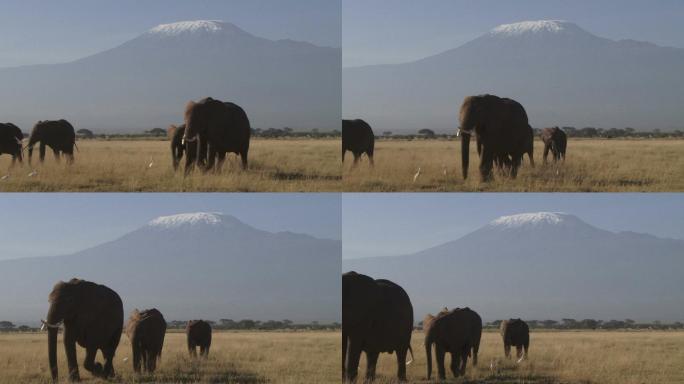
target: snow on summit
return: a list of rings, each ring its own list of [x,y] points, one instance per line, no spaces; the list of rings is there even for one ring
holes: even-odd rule
[[[494,220],[489,225],[494,226],[509,228],[516,228],[531,225],[542,225],[547,224],[556,225],[564,222],[572,216],[564,213],[542,212],[535,213],[526,213],[507,216],[503,216]]]
[[[186,213],[167,216],[161,216],[152,220],[148,224],[148,226],[162,228],[177,228],[186,225],[200,225],[204,224],[215,225],[222,223],[222,216],[220,213],[198,212],[196,213]]]
[[[510,36],[517,36],[529,33],[545,32],[558,33],[566,30],[570,28],[577,28],[575,25],[569,22],[561,20],[541,20],[537,21],[526,21],[508,24],[499,25],[490,32],[495,35]]]
[[[159,25],[153,28],[148,31],[149,34],[165,36],[169,37],[184,34],[209,33],[218,33],[226,29],[229,24],[219,20],[197,20],[193,21],[184,21]]]

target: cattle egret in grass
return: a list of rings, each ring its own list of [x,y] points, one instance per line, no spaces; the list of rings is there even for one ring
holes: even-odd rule
[[[150,159],[150,163],[148,164],[148,168],[152,168],[152,167],[154,164],[153,159]]]
[[[32,177],[38,174],[37,170],[34,170],[28,174],[28,177]]]
[[[421,173],[421,167],[418,167],[418,169],[413,178],[413,182],[415,183],[419,177]]]
[[[10,175],[9,174],[2,176],[0,179],[0,180],[4,180],[8,179]]]
[[[128,361],[128,357],[124,357],[123,360],[123,362],[127,362]]]
[[[446,177],[448,175],[447,168],[445,164],[442,164],[443,170],[443,175]]]

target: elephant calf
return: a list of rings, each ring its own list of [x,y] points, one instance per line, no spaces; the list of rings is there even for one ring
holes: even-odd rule
[[[361,157],[364,153],[368,156],[371,167],[374,163],[373,157],[374,149],[374,134],[371,127],[364,120],[358,119],[354,120],[342,120],[342,161],[343,163],[346,151],[351,151],[354,157],[354,165],[356,165]]]
[[[441,312],[430,320],[425,333],[425,347],[427,358],[427,378],[431,379],[432,369],[432,344],[435,344],[435,352],[439,378],[444,381],[446,377],[444,362],[446,353],[451,353],[451,370],[455,377],[464,375],[468,357],[472,350],[473,365],[477,366],[477,356],[480,343],[482,328],[482,320],[476,312],[466,307],[462,309],[456,309],[446,312]]]
[[[171,147],[172,163],[175,172],[177,170],[184,153],[184,149],[183,138],[185,131],[185,123],[178,126],[172,125],[167,129],[167,132],[171,142],[170,149]]]
[[[0,155],[4,154],[8,154],[12,156],[12,165],[14,165],[17,159],[21,164],[22,160],[22,146],[23,134],[17,126],[11,123],[0,123]]]
[[[45,157],[46,145],[53,150],[56,160],[59,161],[61,153],[65,155],[69,164],[73,163],[74,159],[74,150],[76,137],[74,127],[67,121],[62,119],[54,121],[40,121],[36,123],[31,133],[28,145],[29,163],[30,165],[33,151],[33,146],[40,141],[39,153],[41,162],[43,162]]]
[[[557,127],[550,128],[543,128],[541,134],[541,138],[544,144],[544,152],[543,157],[544,163],[546,163],[549,150],[551,150],[554,161],[565,160],[565,156],[567,144],[567,137],[564,131]]]
[[[136,373],[141,373],[141,366],[146,372],[151,373],[155,371],[157,361],[161,356],[167,324],[163,316],[158,310],[153,308],[141,312],[136,309],[131,315],[126,329],[126,333],[131,342],[133,357],[133,368]]]
[[[510,347],[515,345],[517,354],[518,362],[522,361],[528,354],[529,342],[529,328],[526,322],[518,318],[518,319],[503,320],[501,324],[500,331],[503,339],[505,356],[510,359]]]
[[[192,357],[197,357],[196,347],[200,347],[200,356],[207,357],[210,349],[212,336],[212,329],[209,323],[203,320],[192,320],[187,322],[186,329],[187,343],[189,352]]]

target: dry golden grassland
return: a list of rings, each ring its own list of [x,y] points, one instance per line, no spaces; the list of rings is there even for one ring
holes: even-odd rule
[[[241,171],[239,158],[234,154],[228,154],[221,174],[196,172],[185,178],[182,171],[174,173],[171,161],[169,141],[155,140],[79,140],[77,144],[79,151],[75,153],[76,161],[72,166],[67,166],[64,160],[56,164],[51,150],[47,150],[45,163],[41,166],[37,160],[37,146],[34,150],[33,164],[38,174],[28,177],[32,170],[25,159],[23,166],[9,170],[9,176],[0,181],[0,191],[79,191],[83,192],[102,191],[171,191],[182,192],[205,191],[253,191],[300,192],[339,191],[341,187],[340,139],[265,139],[253,138],[250,144],[248,171]],[[0,177],[7,175],[11,160],[7,154],[0,157]]]
[[[672,139],[569,139],[566,163],[554,166],[549,154],[549,164],[542,165],[543,143],[539,140],[535,141],[534,155],[536,168],[532,168],[526,155],[517,179],[513,180],[496,172],[494,181],[487,183],[480,182],[478,166],[479,160],[473,140],[471,144],[470,164],[468,180],[464,181],[461,172],[460,140],[376,140],[375,149],[375,167],[370,170],[365,154],[362,162],[353,169],[350,152],[343,167],[344,191],[400,192],[405,191],[485,191],[518,192],[536,191],[543,192],[559,191],[578,192],[643,192],[684,191],[684,140]],[[417,179],[413,181],[419,167],[421,171]]]
[[[539,332],[532,331],[528,359],[517,365],[514,360],[505,360],[501,336],[496,332],[483,332],[478,367],[472,367],[472,360],[468,361],[465,378],[454,379],[449,368],[450,356],[446,358],[447,381],[457,383],[510,384],[644,384],[684,383],[684,332],[652,331],[562,331]],[[426,372],[426,360],[422,332],[415,332],[412,339],[412,346],[416,359],[407,369],[407,375],[410,383],[428,383]],[[376,384],[395,382],[396,372],[396,359],[394,355],[382,354],[378,362]],[[436,364],[433,351],[433,382],[437,382]],[[365,365],[361,365],[360,375],[365,374]],[[490,368],[493,361],[497,368]]]
[[[284,383],[289,384],[312,383],[340,383],[341,334],[337,332],[214,332],[208,360],[191,359],[187,352],[184,332],[167,332],[161,362],[154,374],[135,375],[132,368],[130,341],[123,334],[115,359],[116,378],[109,381],[93,378],[81,365],[86,352],[78,346],[77,353],[81,378],[84,383],[131,382],[158,383],[238,383],[242,384],[265,383]],[[0,383],[51,383],[47,357],[47,333],[27,333],[23,334],[0,334]],[[60,381],[67,382],[66,358],[60,336],[58,343],[58,360]],[[98,352],[98,362],[103,360]]]

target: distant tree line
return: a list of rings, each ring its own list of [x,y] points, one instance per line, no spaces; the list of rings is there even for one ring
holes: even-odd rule
[[[231,319],[220,319],[218,322],[209,320],[205,320],[215,329],[220,330],[336,330],[341,329],[341,324],[336,322],[332,323],[320,323],[316,321],[309,323],[295,323],[290,320],[282,320],[278,321],[274,320],[263,321],[246,319],[235,321]],[[0,321],[0,332],[21,332],[38,331],[40,328],[34,328],[24,325],[18,326],[11,322],[7,321]],[[185,329],[187,321],[177,320],[167,322],[168,329]]]
[[[297,130],[287,127],[282,128],[269,128],[265,129],[259,128],[251,128],[252,137],[275,138],[333,138],[341,136],[341,130],[321,131],[317,129],[305,130]],[[97,134],[88,129],[80,129],[76,131],[78,139],[102,139],[107,140],[130,139],[167,139],[167,130],[162,128],[154,128],[143,132],[133,133],[123,133],[115,134],[99,133]]]
[[[569,137],[582,138],[602,138],[606,139],[617,138],[684,138],[684,130],[664,131],[657,129],[650,131],[638,131],[633,128],[609,128],[609,129],[590,127],[579,128],[564,126],[562,128]],[[404,134],[395,134],[391,131],[383,131],[379,136],[376,132],[376,138],[397,139],[452,139],[456,137],[455,133],[448,133],[438,134],[430,129],[420,129],[414,134],[410,133]],[[536,128],[534,131],[535,136],[539,136],[541,132],[541,128]]]
[[[632,319],[616,320],[610,320],[606,321],[602,320],[590,319],[577,320],[568,318],[559,321],[555,320],[525,320],[531,329],[555,329],[590,330],[601,329],[605,330],[624,329],[657,329],[661,330],[672,329],[684,329],[684,323],[680,322],[667,323],[659,321],[654,321],[650,323],[639,323]],[[485,324],[485,328],[494,328],[498,329],[502,321],[502,319]]]

